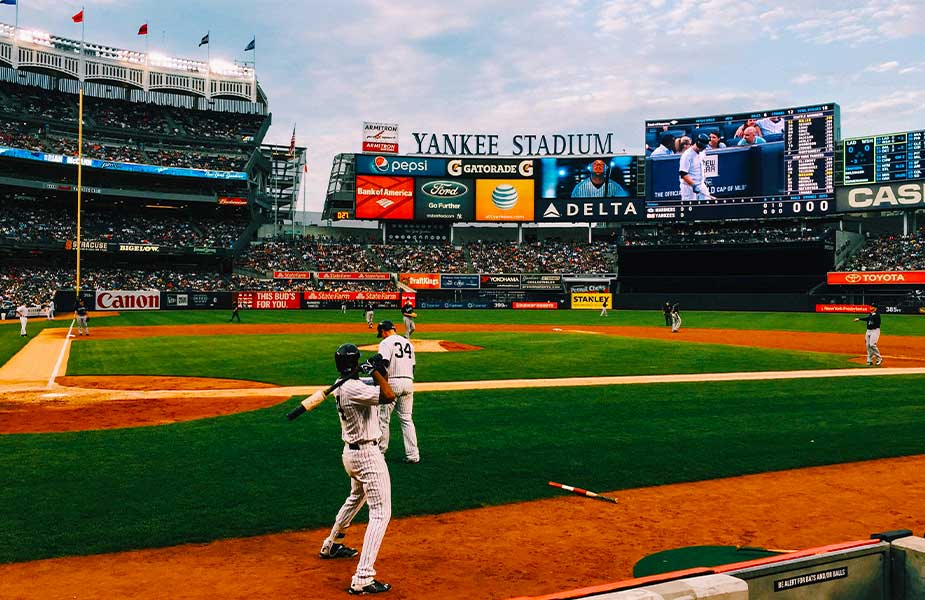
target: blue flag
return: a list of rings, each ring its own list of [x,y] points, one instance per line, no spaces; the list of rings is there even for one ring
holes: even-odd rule
[[[0,0],[0,4],[15,5],[17,4],[17,0]]]
[[[203,45],[209,44],[209,35],[208,33],[204,36],[203,36],[199,44],[199,48]]]
[[[245,47],[244,52],[248,51],[255,50],[255,38]]]

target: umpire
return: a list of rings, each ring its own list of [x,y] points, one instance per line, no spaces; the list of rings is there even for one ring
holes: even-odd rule
[[[672,317],[671,315],[672,311],[672,307],[669,301],[666,301],[664,304],[663,309],[665,325],[671,327],[672,325]]]

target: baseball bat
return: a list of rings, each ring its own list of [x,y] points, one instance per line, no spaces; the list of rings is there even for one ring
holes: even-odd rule
[[[566,490],[576,494],[607,502],[610,502],[616,504],[618,499],[608,497],[580,488],[550,481],[548,485]]]
[[[293,420],[304,413],[312,410],[322,403],[329,394],[349,380],[349,378],[342,378],[324,390],[318,390],[301,401],[299,405],[290,411],[286,416],[289,421]]]

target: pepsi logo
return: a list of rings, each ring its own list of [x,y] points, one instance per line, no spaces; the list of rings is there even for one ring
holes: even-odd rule
[[[389,166],[389,161],[385,157],[381,156],[377,156],[374,160],[374,168],[379,171],[384,172],[388,170]]]

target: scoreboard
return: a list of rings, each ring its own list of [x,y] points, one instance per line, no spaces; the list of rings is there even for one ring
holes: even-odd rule
[[[843,181],[844,185],[851,185],[899,182],[925,178],[925,130],[907,132],[844,140],[844,148],[845,164]]]
[[[834,190],[834,155],[837,125],[835,111],[830,106],[822,106],[814,109],[797,109],[788,113],[794,114],[792,118],[785,119],[785,150],[784,157],[786,168],[786,195],[826,194],[831,195]]]

